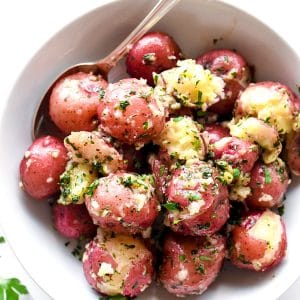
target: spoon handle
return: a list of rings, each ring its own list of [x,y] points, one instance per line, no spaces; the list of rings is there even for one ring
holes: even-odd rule
[[[120,44],[106,57],[97,62],[97,64],[102,67],[104,63],[106,66],[106,70],[108,71],[115,66],[117,62],[127,54],[130,50],[133,44],[137,41],[152,27],[166,14],[181,0],[160,0],[141,22],[125,39],[121,44]]]

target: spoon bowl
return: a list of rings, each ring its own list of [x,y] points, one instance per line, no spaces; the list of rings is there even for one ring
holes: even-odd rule
[[[129,52],[135,42],[137,41],[181,0],[160,0],[154,7],[138,25],[125,39],[122,43],[114,49],[109,55],[102,59],[95,62],[82,63],[72,66],[59,75],[50,86],[42,98],[33,118],[32,129],[32,139],[34,140],[39,137],[45,135],[52,135],[63,138],[64,134],[53,122],[49,114],[49,102],[52,91],[57,82],[63,78],[78,72],[82,72],[97,75],[101,74],[107,81],[109,71],[118,63],[118,61],[121,59]]]

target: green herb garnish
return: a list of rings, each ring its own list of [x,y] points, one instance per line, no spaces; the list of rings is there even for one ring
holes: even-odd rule
[[[272,182],[271,175],[269,169],[265,166],[263,166],[264,177],[265,181],[266,184],[270,184]]]
[[[179,208],[178,203],[168,202],[161,205],[166,208],[166,209],[171,211],[176,210],[180,209]]]
[[[183,116],[179,116],[174,118],[173,117],[173,122],[179,122],[185,118]]]
[[[119,106],[122,111],[125,111],[127,107],[129,104],[130,103],[126,100],[121,100]]]
[[[98,186],[99,184],[99,180],[97,179],[95,180],[94,181],[87,189],[86,194],[86,195],[91,196],[92,196],[95,190]]]
[[[198,258],[202,261],[210,261],[213,259],[211,257],[202,255]]]
[[[104,89],[100,87],[98,94],[99,96],[99,100],[102,100],[104,98],[105,94],[105,90]]]
[[[5,238],[2,236],[0,236],[0,244],[3,243],[5,243]]]
[[[8,279],[0,279],[0,299],[3,300],[5,299],[10,300],[18,300],[20,295],[27,295],[28,293],[28,291],[26,287],[21,283],[19,279],[15,278],[10,278]]]
[[[179,255],[179,259],[182,263],[183,262],[186,260],[186,256],[184,255]]]
[[[233,177],[235,178],[239,178],[240,176],[240,170],[237,168],[235,168],[231,171],[233,171]]]

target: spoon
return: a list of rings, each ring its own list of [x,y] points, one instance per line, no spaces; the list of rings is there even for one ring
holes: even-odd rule
[[[135,42],[136,42],[152,27],[181,0],[160,0],[141,22],[125,39],[122,43],[118,46],[106,57],[96,62],[83,63],[72,66],[59,75],[49,88],[42,98],[38,107],[34,115],[32,126],[32,139],[34,140],[39,137],[45,135],[54,135],[60,137],[64,137],[64,135],[51,120],[49,113],[49,100],[53,87],[60,79],[81,71],[87,73],[100,74],[107,79],[109,72],[118,62],[121,59],[129,52]]]

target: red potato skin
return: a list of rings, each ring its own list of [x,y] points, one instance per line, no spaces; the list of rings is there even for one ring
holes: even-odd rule
[[[175,171],[169,183],[167,191],[167,196],[168,202],[177,203],[181,209],[186,209],[191,202],[187,197],[187,193],[192,192],[199,193],[204,201],[204,203],[198,212],[183,219],[177,223],[176,218],[172,212],[168,211],[166,218],[166,224],[170,227],[172,231],[187,235],[197,236],[202,235],[209,235],[218,231],[226,222],[229,216],[229,208],[228,191],[227,187],[221,184],[216,178],[218,175],[218,171],[211,166],[212,172],[213,183],[206,186],[205,191],[201,191],[201,185],[198,181],[193,187],[187,188],[186,187],[187,178],[191,178],[194,172],[197,172],[197,165],[190,169],[182,167]]]
[[[268,81],[263,81],[265,82],[252,83],[246,88],[249,89],[254,89],[260,86],[267,88],[274,88],[275,90],[279,90],[284,89],[288,93],[289,97],[288,101],[290,106],[290,110],[292,114],[296,114],[299,112],[300,106],[300,102],[299,100],[293,91],[287,86],[283,84],[278,82]],[[234,114],[237,116],[243,116],[244,114],[242,103],[237,98]]]
[[[286,153],[287,163],[291,171],[294,175],[299,176],[300,174],[300,132],[298,131],[299,132],[294,132],[290,135],[288,136],[287,140],[286,149]]]
[[[216,234],[209,237],[196,237],[182,236],[172,233],[165,236],[163,248],[163,261],[160,269],[159,278],[160,281],[167,290],[171,293],[181,297],[194,294],[202,294],[215,279],[219,273],[222,266],[225,255],[225,238],[220,235]],[[187,270],[186,275],[182,278],[177,278],[182,269]]]
[[[225,137],[216,142],[212,145],[211,150],[213,153],[215,159],[219,159],[224,160],[229,163],[235,168],[238,168],[245,173],[249,173],[252,169],[259,156],[259,152],[257,146],[248,141],[239,139],[234,137]]]
[[[124,285],[122,295],[129,297],[135,297],[143,291],[144,287],[149,285],[151,283],[154,272],[152,261],[153,262],[154,258],[151,252],[145,247],[139,249],[139,258],[131,258],[128,262],[130,269],[129,273],[124,280]],[[83,268],[85,276],[88,282],[97,292],[102,293],[97,284],[103,280],[99,275],[91,276],[91,274],[98,274],[99,265],[104,262],[109,263],[115,270],[119,264],[117,262],[111,254],[113,249],[107,249],[105,246],[105,240],[100,239],[96,236],[86,247],[83,262]]]
[[[146,79],[148,84],[152,86],[154,85],[153,76],[153,72],[157,73],[161,73],[162,71],[176,67],[177,60],[182,58],[183,56],[179,47],[173,39],[173,38],[166,34],[161,32],[151,32],[146,34],[137,42],[133,46],[127,57],[126,63],[127,71],[129,75],[138,79],[142,78]],[[150,54],[150,59],[144,59],[147,58],[147,54]]]
[[[47,136],[36,139],[25,153],[24,157],[20,164],[20,177],[23,190],[31,197],[37,200],[44,200],[49,198],[59,192],[59,176],[64,172],[68,158],[66,149],[63,143],[57,138],[50,136]]]
[[[251,194],[246,200],[247,205],[252,208],[261,209],[267,208],[278,207],[282,205],[282,201],[288,187],[289,179],[287,170],[285,166],[280,166],[276,160],[273,164],[266,165],[259,161],[255,165],[251,172],[251,179],[249,185],[251,189]],[[262,201],[264,195],[268,195],[272,197],[272,200],[266,201]],[[270,178],[270,182],[266,182],[265,172],[269,173]]]
[[[151,88],[146,84],[143,81],[132,78],[128,78],[109,85],[104,98],[100,103],[98,107],[98,116],[101,126],[104,131],[120,141],[127,144],[143,144],[148,142],[154,137],[160,134],[165,125],[165,117],[164,113],[157,103],[153,96]],[[125,103],[126,100],[126,107],[120,108],[120,105]],[[152,124],[148,128],[145,127],[145,124]]]
[[[202,135],[206,144],[206,145],[208,149],[208,146],[213,144],[217,141],[218,141],[222,138],[227,137],[231,136],[230,135],[229,129],[224,127],[217,123],[212,123],[214,124],[209,124],[205,125],[204,132],[203,130]]]
[[[54,228],[62,235],[68,238],[75,239],[82,238],[80,237],[91,238],[96,235],[97,227],[93,223],[84,204],[82,205],[73,205],[75,204],[63,205],[57,203],[53,205],[53,212],[52,210]]]
[[[254,226],[257,221],[261,216],[263,212],[259,211],[253,211],[246,215],[243,219],[240,225],[235,226],[231,233],[230,241],[231,245],[229,252],[229,256],[231,261],[236,267],[253,271],[258,271],[263,272],[268,270],[274,267],[280,263],[285,256],[287,245],[287,240],[285,226],[282,219],[281,222],[283,229],[283,233],[281,239],[280,246],[275,254],[271,263],[262,265],[259,270],[255,269],[253,265],[249,262],[263,257],[264,253],[267,249],[268,245],[266,241],[253,238],[254,237],[249,236],[248,231]],[[235,246],[238,242],[240,248],[239,252]]]
[[[128,187],[126,187],[119,182],[120,178],[124,178],[124,174],[129,175],[132,173],[118,173],[116,174],[111,174],[106,177],[100,178],[98,187],[96,188],[92,197],[86,196],[85,203],[94,223],[104,229],[120,233],[126,233],[135,234],[143,231],[151,226],[158,214],[159,206],[157,198],[155,194],[149,199],[139,211],[136,208],[133,203],[129,203],[133,198],[133,191]],[[109,210],[110,214],[102,215],[103,210]],[[93,203],[96,201],[97,208],[95,210]]]
[[[212,50],[205,53],[197,58],[196,62],[204,66],[204,68],[208,69],[217,76],[221,76],[226,83],[225,88],[225,99],[224,99],[213,105],[208,109],[220,115],[226,115],[231,114],[234,107],[235,102],[239,94],[251,80],[250,72],[249,67],[245,59],[240,55],[230,50],[226,49],[220,49],[218,50]],[[230,75],[233,71],[235,75],[234,78]]]
[[[66,77],[58,81],[54,87],[50,97],[49,112],[51,118],[58,128],[66,134],[69,134],[73,131],[91,131],[97,128],[97,110],[99,102],[99,90],[105,90],[107,86],[106,80],[100,76],[96,76],[80,72],[79,72]],[[70,80],[75,87],[73,89],[66,87],[67,82],[69,82]]]
[[[155,179],[157,191],[161,202],[163,202],[164,196],[166,193],[168,183],[170,179],[171,172],[170,167],[172,163],[170,156],[166,150],[160,150],[157,155],[154,155],[150,156],[149,161],[150,167],[152,171],[152,173]]]

